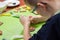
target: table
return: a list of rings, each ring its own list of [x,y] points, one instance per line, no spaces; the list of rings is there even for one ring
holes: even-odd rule
[[[14,35],[23,35],[23,27],[22,24],[20,23],[19,18],[13,17],[13,16],[0,16],[0,21],[3,22],[3,25],[0,26],[0,29],[3,33],[2,35],[0,35],[0,40],[2,40],[2,39],[6,39],[6,40],[14,40],[12,38]],[[32,24],[32,26],[34,26],[36,29],[34,32],[31,32],[31,35],[32,35],[37,32],[41,27],[44,24],[44,22],[37,24],[36,25]],[[20,15],[22,14],[22,15],[25,15],[25,16],[32,15],[34,16],[34,14],[27,10],[26,10],[26,12],[22,12],[22,13],[20,11],[17,14]],[[9,12],[6,12],[7,14],[10,14],[11,13],[11,11],[14,11],[14,10],[10,10]],[[23,40],[23,39],[19,39],[19,40]],[[23,9],[21,8],[22,11]],[[17,39],[18,40],[18,39]]]

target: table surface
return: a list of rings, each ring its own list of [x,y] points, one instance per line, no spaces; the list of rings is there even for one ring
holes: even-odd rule
[[[13,40],[11,38],[13,37],[11,36],[18,35],[23,35],[23,27],[19,20],[20,19],[12,16],[0,16],[0,21],[3,22],[3,25],[0,26],[0,30],[4,31],[3,32],[3,34],[4,35],[0,36],[0,40],[1,40],[4,38],[8,40]],[[26,12],[22,12],[21,14],[20,10],[17,14],[19,15],[23,15],[27,16],[31,15],[35,16],[35,14],[31,13],[31,12],[26,10]],[[32,26],[36,27],[36,29],[33,33],[32,31],[32,34],[37,32],[41,27],[43,23],[38,23],[40,24],[32,25]],[[13,10],[12,10],[8,12],[6,12],[6,14],[10,14],[12,11],[14,14],[17,13]],[[23,10],[22,8],[21,10]],[[20,40],[21,40],[21,39],[20,38]]]
[[[0,40],[4,39],[8,40],[12,40],[12,37],[15,35],[23,35],[23,27],[19,20],[20,19],[12,16],[0,16],[0,21],[3,22],[3,25],[0,26],[0,30],[4,33],[1,35],[0,36]],[[19,11],[24,9],[23,8],[19,8],[21,9],[17,12],[16,12],[13,10],[11,10],[5,13],[6,14],[11,14],[9,13],[13,12],[19,15],[19,16],[21,15],[30,16],[28,15],[33,15],[34,17],[34,14],[29,11],[26,10],[26,12],[21,12]],[[41,27],[44,23],[45,22],[34,25],[31,26],[33,26],[37,29],[33,32],[30,33],[33,34],[37,32]],[[24,39],[20,39],[18,40],[22,40]]]

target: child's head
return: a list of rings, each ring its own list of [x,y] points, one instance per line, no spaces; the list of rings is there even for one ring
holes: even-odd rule
[[[35,7],[37,5],[38,6],[36,10],[38,10],[36,11],[42,15],[48,16],[45,14],[51,14],[58,10],[60,8],[58,6],[59,0],[24,0],[26,4],[31,6],[31,8]]]

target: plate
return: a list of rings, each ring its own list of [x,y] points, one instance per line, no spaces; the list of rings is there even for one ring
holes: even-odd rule
[[[12,7],[17,6],[20,4],[20,1],[10,1],[10,4],[9,2],[8,7]]]

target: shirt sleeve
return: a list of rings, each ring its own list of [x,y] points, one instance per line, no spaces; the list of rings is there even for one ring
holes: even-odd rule
[[[57,30],[58,28],[57,29],[56,28],[58,26],[59,23],[57,24],[58,21],[58,17],[60,19],[60,14],[57,14],[57,15],[51,17],[50,19],[47,20],[46,22],[47,23],[42,26],[42,28],[37,32],[37,34],[34,34],[29,40],[56,40],[56,39],[59,39],[57,38],[57,32],[58,32],[58,30]],[[59,35],[60,35],[60,32],[59,32]],[[60,28],[59,31],[60,31]],[[59,20],[60,21],[60,20]],[[57,31],[57,32],[56,32]]]

